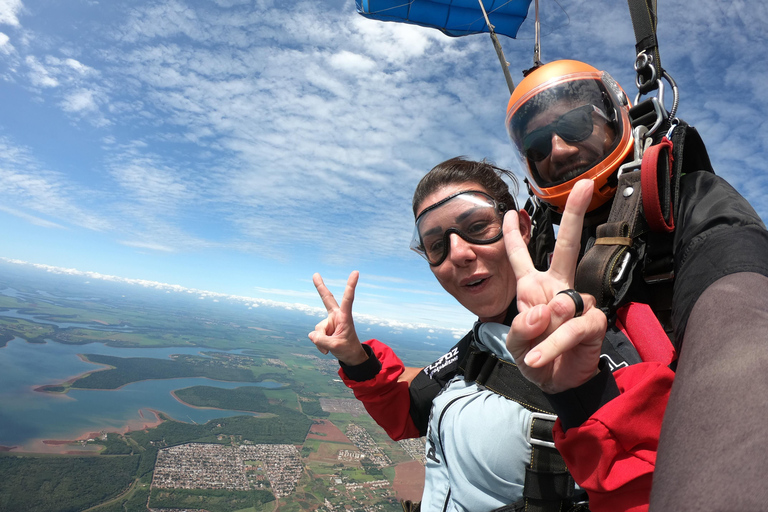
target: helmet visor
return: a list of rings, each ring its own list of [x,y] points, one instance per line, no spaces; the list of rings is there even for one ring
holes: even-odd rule
[[[448,197],[426,208],[417,218],[410,248],[421,255],[433,266],[439,265],[447,258],[450,248],[450,236],[453,232],[469,243],[478,244],[490,244],[502,239],[502,223],[506,205],[499,203],[482,191],[465,191]]]
[[[621,138],[620,127],[613,101],[613,97],[599,80],[590,79],[560,83],[535,95],[517,109],[507,121],[508,132],[530,176],[540,188],[552,187],[576,178],[604,160],[615,148]]]

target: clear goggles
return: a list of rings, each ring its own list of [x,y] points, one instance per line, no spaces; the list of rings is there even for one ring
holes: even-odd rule
[[[474,244],[490,244],[502,239],[502,221],[507,208],[503,203],[499,203],[484,192],[476,191],[464,191],[448,197],[426,208],[416,219],[414,233],[410,248],[421,255],[433,266],[438,266],[447,258],[450,248],[450,235],[455,233],[467,242]]]

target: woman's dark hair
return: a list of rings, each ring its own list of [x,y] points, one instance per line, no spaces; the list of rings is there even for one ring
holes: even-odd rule
[[[516,201],[509,189],[509,185],[502,179],[502,175],[507,176],[511,181],[516,195],[518,184],[513,172],[497,167],[485,160],[479,161],[472,161],[460,156],[449,159],[439,164],[429,171],[421,180],[415,190],[412,203],[414,215],[416,218],[417,210],[425,198],[440,187],[458,183],[473,182],[482,186],[494,200],[505,205],[507,210],[518,210]]]

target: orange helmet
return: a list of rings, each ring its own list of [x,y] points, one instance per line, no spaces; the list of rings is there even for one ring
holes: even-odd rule
[[[557,211],[562,213],[568,195],[577,180],[587,178],[596,182],[593,197],[588,212],[611,200],[616,190],[615,172],[633,150],[633,138],[628,114],[630,106],[625,92],[608,73],[581,62],[570,60],[560,60],[540,66],[527,75],[515,89],[508,103],[506,119],[507,130],[527,175],[529,183],[534,194]]]

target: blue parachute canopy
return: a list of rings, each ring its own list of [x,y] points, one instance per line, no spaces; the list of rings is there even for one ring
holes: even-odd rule
[[[448,36],[457,37],[490,31],[486,23],[478,0],[355,0],[358,13],[370,19],[408,23],[438,29]],[[511,38],[515,37],[520,26],[527,16],[531,0],[483,0],[483,4],[496,33],[505,35]]]

